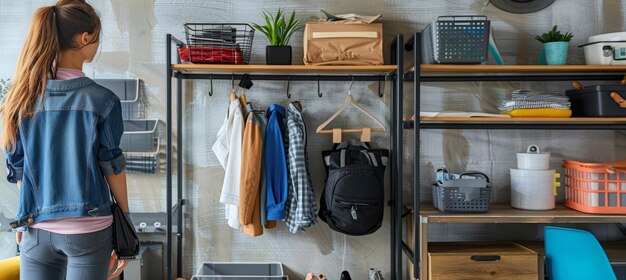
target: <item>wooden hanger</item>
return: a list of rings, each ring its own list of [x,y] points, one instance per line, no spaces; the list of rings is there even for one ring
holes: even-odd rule
[[[361,142],[370,142],[371,138],[371,132],[382,132],[386,130],[384,123],[379,120],[355,102],[351,94],[351,89],[354,79],[353,79],[348,90],[348,94],[345,99],[343,103],[336,112],[325,121],[317,127],[316,132],[326,134],[333,134],[333,143],[341,143],[342,139],[341,138],[342,133],[361,133]],[[380,128],[375,128],[367,127],[363,128],[345,129],[342,128],[326,129],[325,128],[346,109],[351,105],[356,108],[367,116],[375,122],[380,125]]]

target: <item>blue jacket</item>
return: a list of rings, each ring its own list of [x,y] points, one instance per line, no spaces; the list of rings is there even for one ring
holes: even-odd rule
[[[284,127],[283,125],[286,114],[285,108],[276,104],[272,104],[266,112],[267,122],[263,155],[265,166],[265,173],[267,193],[267,202],[266,206],[267,214],[267,220],[281,220],[285,218],[285,203],[287,199],[288,184],[288,180],[284,141]]]
[[[31,117],[23,119],[19,125],[17,140],[14,149],[7,150],[6,159],[8,173],[7,180],[12,183],[22,180],[16,220],[11,225],[15,228],[51,219],[70,217],[110,215],[110,192],[104,176],[123,172],[126,162],[119,145],[123,131],[123,125],[120,100],[110,90],[98,85],[91,79],[83,77],[69,80],[48,80],[44,100],[35,105],[36,113]]]

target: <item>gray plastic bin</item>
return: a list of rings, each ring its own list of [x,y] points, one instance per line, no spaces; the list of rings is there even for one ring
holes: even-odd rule
[[[159,135],[158,120],[153,119],[151,120],[124,120],[124,132],[122,136],[120,146],[123,151],[128,152],[155,152],[158,148],[159,140],[158,142]]]
[[[139,102],[140,90],[140,79],[93,79],[96,83],[110,90],[117,95],[120,99],[122,110],[123,119],[134,119],[143,117],[143,110],[141,102]]]
[[[202,264],[196,275],[192,277],[192,280],[282,280],[289,279],[283,273],[282,263],[253,263],[217,262],[208,262]]]

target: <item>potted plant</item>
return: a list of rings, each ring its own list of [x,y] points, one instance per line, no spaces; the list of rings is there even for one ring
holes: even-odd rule
[[[558,30],[555,24],[550,32],[544,33],[540,36],[536,36],[535,39],[539,41],[544,44],[544,45],[540,59],[540,65],[542,61],[546,61],[548,65],[562,65],[566,64],[567,55],[569,44],[569,42],[573,36],[573,34],[568,32],[564,34]]]
[[[279,9],[275,16],[266,11],[263,11],[263,16],[265,21],[265,25],[251,24],[255,29],[265,34],[270,44],[271,45],[266,46],[266,63],[272,65],[291,65],[292,50],[291,47],[288,43],[294,32],[301,28],[299,25],[301,19],[295,19],[295,11],[293,11],[287,22],[285,19],[285,14],[283,10]]]

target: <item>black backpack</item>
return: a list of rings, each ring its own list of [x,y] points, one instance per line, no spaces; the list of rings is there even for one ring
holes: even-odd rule
[[[381,227],[384,213],[384,172],[388,159],[389,150],[375,149],[370,149],[364,144],[357,146],[343,143],[330,151],[323,151],[322,153],[327,172],[327,182],[322,194],[318,216],[335,231],[350,235],[366,235],[374,232]]]

